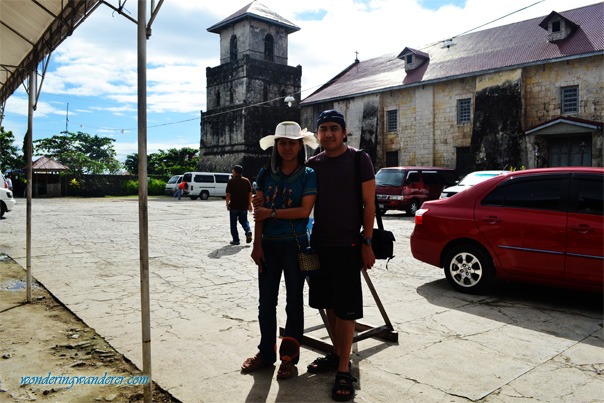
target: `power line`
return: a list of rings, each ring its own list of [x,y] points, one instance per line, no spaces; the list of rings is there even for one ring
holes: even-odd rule
[[[277,101],[284,100],[287,96],[292,95],[303,94],[301,93],[313,90],[321,86],[322,84],[291,94],[289,94],[284,97],[279,97],[269,100],[249,105],[246,105],[239,108],[230,109],[227,111],[218,112],[204,115],[204,118],[209,117],[213,117],[232,112],[243,110],[247,108],[260,106],[264,104],[268,104]],[[97,127],[86,125],[79,123],[81,128],[85,127],[98,130],[109,130],[122,132],[138,130],[138,127],[130,128],[121,128]],[[199,117],[193,118],[153,125],[148,125],[147,128],[153,128],[162,127],[184,123],[192,121],[199,120]]]
[[[433,43],[422,48],[419,50],[424,50],[429,48],[440,44],[447,40],[451,40],[456,37],[461,36],[474,31],[478,29],[486,26],[512,15],[525,10],[542,2],[546,0],[541,0],[527,6],[521,8],[505,15],[497,18],[489,22],[480,25],[476,27],[456,35],[452,36],[451,38],[447,38]]]

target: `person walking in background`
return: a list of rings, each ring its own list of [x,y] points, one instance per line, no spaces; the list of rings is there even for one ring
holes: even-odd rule
[[[252,202],[252,190],[250,182],[247,178],[242,176],[243,170],[242,165],[235,165],[232,170],[232,178],[228,181],[226,189],[226,207],[229,212],[230,222],[230,229],[232,237],[231,245],[240,245],[240,240],[237,225],[238,221],[243,228],[246,238],[246,243],[252,242],[252,234],[247,215],[249,211],[253,211]]]
[[[314,210],[314,220],[311,237],[311,246],[318,252],[321,268],[318,274],[309,278],[309,303],[311,307],[326,310],[334,348],[333,352],[317,359],[308,366],[308,371],[314,373],[337,371],[331,398],[340,402],[354,399],[354,383],[356,379],[350,374],[350,357],[356,321],[363,316],[361,270],[370,270],[376,261],[371,245],[375,212],[375,175],[371,159],[366,153],[347,146],[346,123],[342,114],[334,110],[327,110],[320,113],[317,122],[317,136],[324,151],[309,159],[307,165],[316,171],[318,180],[318,195]],[[358,174],[356,168],[358,160]]]
[[[184,181],[183,181],[177,185],[176,188],[175,194],[174,196],[179,200],[181,200],[181,197],[185,188],[187,185],[188,184]]]
[[[245,360],[241,368],[242,373],[249,373],[272,365],[276,361],[277,321],[276,309],[282,272],[285,278],[287,319],[279,353],[281,364],[277,373],[277,379],[288,379],[296,374],[304,326],[303,305],[304,274],[300,269],[298,261],[298,252],[308,246],[307,226],[308,217],[313,207],[317,192],[316,174],[313,170],[305,166],[306,155],[305,144],[315,149],[319,145],[313,134],[301,129],[296,122],[286,121],[278,124],[274,135],[266,136],[259,141],[262,149],[273,147],[270,168],[262,168],[258,174],[254,215],[255,221],[255,236],[252,253],[252,258],[258,267],[260,344],[256,355]]]

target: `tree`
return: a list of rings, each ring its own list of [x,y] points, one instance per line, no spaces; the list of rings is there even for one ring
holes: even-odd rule
[[[135,153],[127,155],[124,165],[125,166],[127,171],[131,174],[137,174],[138,170],[138,153]]]
[[[170,176],[183,173],[189,171],[195,171],[199,158],[197,155],[198,150],[194,148],[184,147],[180,149],[173,148],[166,151],[160,149],[157,153],[148,154],[148,173],[158,175]],[[124,164],[131,173],[136,173],[138,168],[138,154],[134,153],[127,156]]]
[[[3,150],[0,153],[0,172],[5,172],[8,170],[14,170],[22,168],[24,164],[22,156],[18,154],[18,148],[14,144],[15,139],[12,131],[5,132],[3,127],[0,127],[0,150]]]
[[[60,162],[69,167],[72,172],[83,174],[91,174],[114,173],[118,172],[122,165],[116,158],[116,153],[113,146],[115,139],[93,135],[81,132],[74,133],[70,132],[63,132],[59,135],[56,135],[46,139],[42,139],[34,141],[34,154],[40,155],[43,154]]]

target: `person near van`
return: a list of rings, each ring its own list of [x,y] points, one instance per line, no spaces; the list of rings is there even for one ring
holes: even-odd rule
[[[232,237],[231,245],[240,245],[240,240],[237,225],[238,221],[243,228],[246,238],[246,242],[249,243],[252,241],[252,234],[250,225],[248,219],[248,211],[253,211],[252,200],[252,190],[250,182],[247,178],[242,176],[243,170],[242,165],[235,165],[232,170],[232,178],[228,181],[226,189],[226,207],[229,212],[230,222],[230,229]]]
[[[176,188],[175,197],[179,200],[181,200],[181,197],[185,188],[187,184],[185,181],[182,181],[182,182],[178,184]]]
[[[11,178],[7,176],[5,179],[6,179],[6,183],[9,190],[11,191],[13,190],[13,186]]]
[[[286,324],[279,351],[281,362],[277,375],[277,379],[286,379],[295,375],[298,361],[304,326],[303,305],[303,292],[305,275],[300,269],[298,261],[298,252],[308,246],[307,223],[317,195],[316,176],[314,170],[305,166],[306,155],[305,145],[315,149],[319,145],[313,134],[301,129],[296,122],[286,121],[278,124],[274,134],[260,139],[260,147],[265,150],[273,146],[270,167],[261,169],[258,173],[254,215],[255,223],[255,237],[251,256],[258,268],[260,341],[257,354],[244,362],[240,371],[247,373],[273,365],[277,358],[277,315],[276,310],[282,272],[285,279],[286,295]]]
[[[314,209],[314,220],[311,237],[311,246],[318,252],[321,268],[317,274],[309,278],[309,303],[311,307],[326,310],[333,343],[333,351],[323,357],[319,357],[308,366],[308,371],[314,373],[337,371],[332,392],[332,400],[345,401],[354,399],[354,378],[350,372],[350,357],[356,321],[363,317],[361,270],[370,270],[376,261],[371,245],[375,212],[375,176],[372,161],[366,153],[360,153],[360,178],[356,177],[355,158],[360,151],[348,146],[346,124],[343,114],[334,110],[320,112],[317,122],[317,135],[323,151],[308,160],[307,165],[316,171],[318,180],[318,196]],[[362,194],[359,198],[359,186]]]

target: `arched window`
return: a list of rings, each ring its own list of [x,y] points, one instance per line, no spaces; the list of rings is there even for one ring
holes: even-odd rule
[[[274,60],[274,39],[272,35],[268,34],[265,37],[264,58],[264,60],[273,62]]]
[[[233,62],[237,60],[238,53],[237,44],[237,37],[234,35],[232,35],[230,41],[230,61]]]
[[[230,104],[232,105],[234,102],[234,92],[232,88],[231,87],[229,96]]]
[[[215,98],[216,102],[216,106],[219,107],[221,103],[221,96],[220,91],[217,91],[216,94]]]

